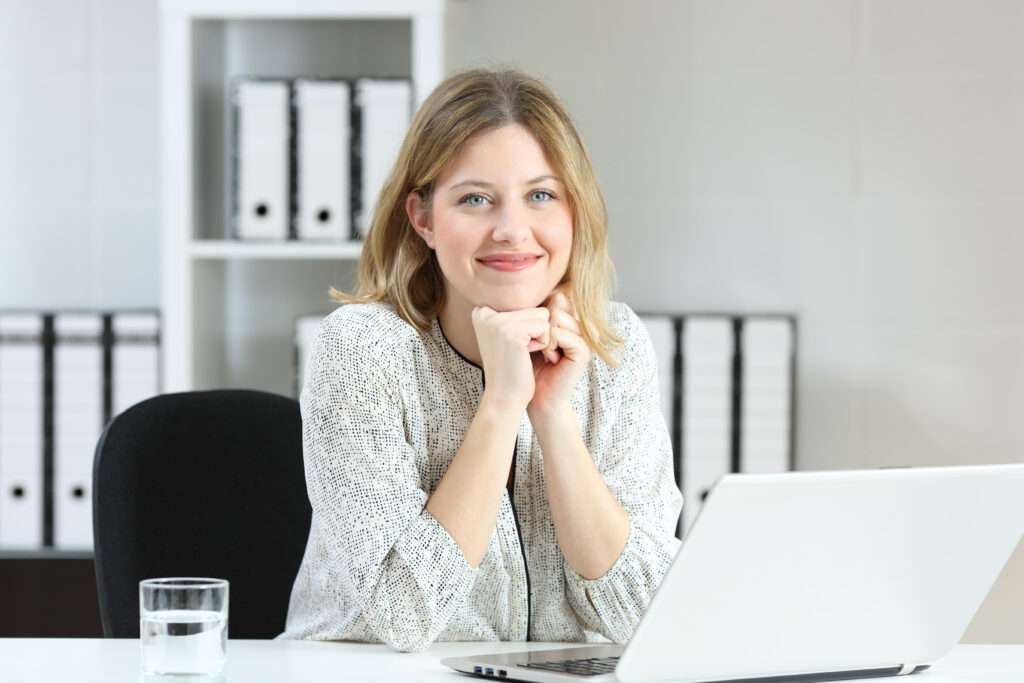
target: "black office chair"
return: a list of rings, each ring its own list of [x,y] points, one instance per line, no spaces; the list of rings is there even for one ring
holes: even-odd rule
[[[95,454],[93,477],[93,509],[96,574],[102,624],[105,637],[139,637],[139,581],[144,578],[186,576],[226,578],[230,581],[229,631],[232,638],[272,638],[283,631],[291,588],[303,555],[311,519],[303,468],[300,413],[296,400],[273,394],[248,390],[217,390],[159,395],[135,405],[113,419],[101,435]]]

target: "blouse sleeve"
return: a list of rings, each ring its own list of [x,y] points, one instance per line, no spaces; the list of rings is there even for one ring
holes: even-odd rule
[[[670,437],[660,408],[655,353],[648,333],[640,320],[630,310],[626,342],[620,366],[612,371],[621,374],[625,383],[599,466],[607,486],[629,515],[630,527],[627,542],[619,557],[604,576],[591,580],[585,579],[563,560],[570,604],[585,627],[621,644],[628,641],[679,548],[675,532],[683,499],[675,481]]]
[[[425,508],[428,495],[422,488],[413,451],[405,437],[396,354],[383,343],[372,343],[351,333],[340,334],[325,322],[311,351],[301,406],[304,455],[308,492],[325,554],[317,559],[336,598],[312,608],[330,612],[335,602],[358,606],[370,630],[382,641],[401,651],[423,650],[439,636],[469,592],[479,569],[471,568],[455,540]],[[331,618],[313,620],[331,624]]]

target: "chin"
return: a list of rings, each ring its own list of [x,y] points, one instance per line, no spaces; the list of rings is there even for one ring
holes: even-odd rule
[[[494,293],[481,293],[475,304],[489,307],[499,312],[506,312],[539,307],[546,297],[548,293],[532,292],[498,292]]]

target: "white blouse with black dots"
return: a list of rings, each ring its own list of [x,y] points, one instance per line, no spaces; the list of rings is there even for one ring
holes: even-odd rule
[[[543,454],[524,411],[517,434],[511,497],[506,490],[487,551],[477,569],[470,566],[453,538],[424,507],[460,446],[483,394],[483,370],[459,355],[448,343],[436,319],[424,335],[383,304],[341,306],[325,318],[311,347],[300,400],[306,480],[313,513],[306,550],[292,589],[284,638],[384,642],[402,651],[420,651],[436,640],[628,641],[679,546],[674,534],[683,499],[674,481],[670,438],[660,410],[655,355],[646,327],[626,304],[612,302],[608,320],[625,342],[617,369],[594,356],[572,399],[585,443],[611,491],[630,516],[630,532],[624,550],[605,576],[587,581],[570,567],[558,546],[545,488]]]

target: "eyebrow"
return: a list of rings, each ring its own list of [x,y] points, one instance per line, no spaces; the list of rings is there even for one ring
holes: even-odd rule
[[[453,190],[463,186],[478,186],[488,188],[493,188],[494,185],[483,180],[469,179],[460,182],[450,187],[449,190]],[[541,182],[541,181],[550,179],[560,183],[562,183],[561,179],[552,175],[542,175],[529,180],[524,184],[529,185]]]

